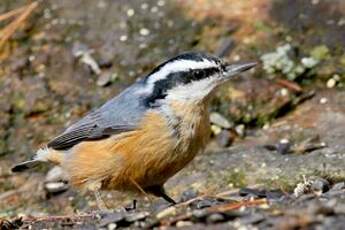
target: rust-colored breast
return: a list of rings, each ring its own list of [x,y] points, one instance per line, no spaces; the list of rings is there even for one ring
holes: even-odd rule
[[[190,108],[186,110],[186,105],[175,103],[173,106],[173,110],[176,115],[182,117],[180,124],[174,128],[170,126],[166,116],[157,111],[153,111],[146,114],[137,130],[117,135],[107,139],[89,142],[83,142],[75,146],[69,158],[65,160],[63,165],[70,175],[72,184],[79,186],[83,186],[95,182],[102,182],[102,189],[128,190],[137,191],[137,185],[143,188],[154,185],[160,185],[188,164],[200,150],[205,146],[209,136],[209,123],[207,115],[201,110]],[[177,135],[174,129],[179,129]],[[179,110],[181,106],[184,110]]]

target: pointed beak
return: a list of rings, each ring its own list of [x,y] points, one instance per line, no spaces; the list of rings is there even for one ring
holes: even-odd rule
[[[255,62],[246,62],[248,63],[244,63],[228,64],[225,68],[226,70],[224,75],[227,77],[229,77],[240,73],[248,70],[252,68],[258,64]]]

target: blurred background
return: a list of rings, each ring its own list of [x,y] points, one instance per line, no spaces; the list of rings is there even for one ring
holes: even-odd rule
[[[99,106],[140,77],[144,76],[156,65],[170,57],[185,51],[196,50],[221,56],[229,62],[246,61],[259,61],[260,65],[254,70],[237,77],[219,91],[211,107],[212,140],[206,152],[169,182],[168,190],[171,195],[177,197],[183,192],[192,190],[198,193],[215,193],[233,188],[259,184],[271,188],[277,188],[291,191],[304,175],[326,178],[331,184],[344,180],[345,128],[345,1],[341,0],[183,0],[48,0],[42,1],[0,0],[0,216],[12,216],[19,213],[36,215],[70,213],[89,210],[97,206],[92,195],[68,189],[68,185],[54,182],[59,170],[49,171],[48,167],[20,175],[13,175],[8,172],[14,163],[30,158],[37,149],[91,109]],[[114,207],[129,201],[126,194],[104,193],[105,199]]]

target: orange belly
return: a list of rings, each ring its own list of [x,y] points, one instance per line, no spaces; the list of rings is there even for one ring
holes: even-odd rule
[[[97,183],[102,183],[102,189],[111,189],[123,191],[138,191],[138,186],[144,189],[153,185],[162,185],[171,177],[188,164],[205,145],[208,138],[209,130],[208,118],[204,119],[199,119],[191,127],[198,130],[188,130],[179,137],[175,136],[164,117],[157,113],[151,112],[143,119],[142,124],[138,130],[120,134],[106,139],[81,143],[72,148],[71,153],[63,160],[62,165],[70,176],[70,180],[73,185],[80,187],[84,187],[90,184]]]

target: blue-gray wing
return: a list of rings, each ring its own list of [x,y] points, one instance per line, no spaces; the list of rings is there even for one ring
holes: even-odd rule
[[[58,150],[66,150],[83,141],[97,140],[98,139],[106,138],[113,135],[134,130],[143,116],[146,110],[146,108],[142,102],[143,95],[138,94],[133,91],[137,91],[138,85],[133,85],[121,94],[104,104],[103,106],[87,115],[83,118],[68,128],[61,134],[48,143],[48,147]]]

